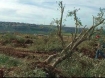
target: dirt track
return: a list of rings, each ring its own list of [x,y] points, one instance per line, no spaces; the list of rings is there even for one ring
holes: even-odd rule
[[[28,58],[33,57],[48,57],[50,55],[55,54],[55,52],[36,52],[23,50],[18,50],[14,48],[12,48],[0,46],[0,53],[5,54],[12,56],[19,57],[17,58],[21,58],[30,57]]]

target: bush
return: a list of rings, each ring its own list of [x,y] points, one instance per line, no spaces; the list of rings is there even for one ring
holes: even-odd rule
[[[4,45],[8,45],[14,47],[25,47],[23,48],[27,47],[25,44],[25,40],[26,42],[25,38],[24,38],[21,36],[10,33],[7,33],[4,35],[3,36],[1,39],[1,44]]]
[[[34,47],[35,49],[33,50],[38,51],[47,51],[45,52],[52,51],[61,51],[62,49],[61,43],[59,39],[54,36],[50,37],[47,37],[49,38],[43,37],[44,38],[39,38],[34,41],[34,45],[32,45],[36,47]]]
[[[16,39],[16,36],[15,35],[11,33],[6,33],[8,34],[4,34],[1,38],[2,41],[1,41],[3,45],[10,43],[11,43],[11,41]]]
[[[57,66],[59,68],[63,70],[63,74],[69,77],[95,77],[96,74],[97,77],[101,74],[102,77],[105,76],[105,71],[104,73],[105,65],[105,61],[103,61],[92,59],[86,56],[82,56],[84,55],[81,53],[76,53],[78,52],[74,53],[72,57],[70,59],[70,57]]]

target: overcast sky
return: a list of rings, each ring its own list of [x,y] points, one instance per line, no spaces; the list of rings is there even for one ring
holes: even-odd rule
[[[55,2],[60,0],[0,0],[0,21],[17,22],[27,23],[42,24],[50,24],[50,22],[51,22],[53,18],[59,18],[59,14],[60,12],[56,9],[58,8],[58,4]],[[72,11],[74,8],[74,7],[78,9],[79,7],[80,9],[79,13],[78,11],[78,16],[81,20],[83,23],[83,25],[91,25],[92,23],[92,15],[96,16],[99,11],[100,6],[101,8],[105,8],[105,0],[62,0],[65,5],[65,10],[64,19],[66,15],[68,10]],[[74,23],[73,18],[68,18],[66,22],[65,21],[66,26],[74,26]]]

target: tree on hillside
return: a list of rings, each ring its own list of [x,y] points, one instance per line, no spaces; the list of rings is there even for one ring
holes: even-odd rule
[[[45,70],[53,74],[56,70],[57,72],[56,66],[62,62],[66,59],[72,56],[72,55],[75,51],[75,50],[78,46],[80,44],[85,41],[89,40],[91,38],[95,31],[94,31],[96,27],[102,24],[104,24],[105,17],[104,16],[104,9],[101,9],[100,7],[100,11],[97,16],[96,18],[95,16],[95,23],[86,30],[85,31],[86,26],[84,26],[84,27],[80,34],[78,36],[77,30],[78,32],[78,26],[80,26],[83,24],[80,22],[80,18],[79,20],[77,16],[77,11],[80,9],[74,9],[73,11],[69,11],[67,15],[68,15],[68,17],[74,16],[75,23],[76,27],[75,33],[73,35],[73,40],[69,43],[68,44],[61,52],[51,55],[43,62],[42,62],[39,64],[37,65],[43,65],[44,70]],[[62,36],[61,33],[61,29],[60,29],[62,25],[62,20],[60,20],[60,23],[58,20],[56,24],[58,24],[59,32],[60,36]],[[64,8],[62,5],[64,4],[61,2],[59,2],[60,8],[62,8],[63,7],[63,11],[60,12],[63,12],[64,10]],[[63,19],[63,18],[61,15],[61,19]],[[62,15],[62,13],[60,14]]]

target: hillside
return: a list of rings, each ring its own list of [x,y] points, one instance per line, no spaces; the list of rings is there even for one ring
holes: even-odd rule
[[[18,32],[23,33],[34,34],[32,33],[39,34],[47,34],[55,30],[56,28],[56,26],[44,25],[39,25],[26,23],[12,22],[0,22],[0,31],[1,33],[6,32]],[[63,28],[63,32],[70,33],[74,32],[75,30],[75,28],[73,27],[61,27]],[[81,32],[81,29],[80,30]]]

